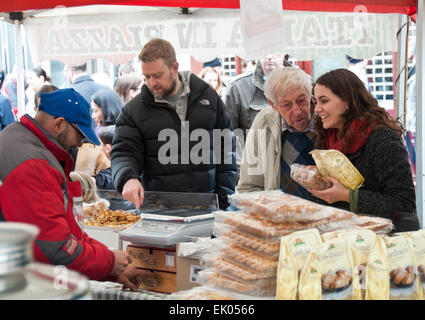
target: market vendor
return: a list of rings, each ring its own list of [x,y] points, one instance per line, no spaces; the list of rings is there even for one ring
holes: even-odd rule
[[[303,70],[293,67],[280,67],[268,75],[264,88],[265,94],[270,105],[262,110],[256,117],[248,134],[243,154],[240,173],[240,178],[237,188],[239,192],[244,192],[280,189],[285,192],[293,195],[308,199],[311,195],[290,177],[290,168],[293,163],[308,165],[313,165],[314,161],[309,152],[313,149],[315,136],[313,129],[311,103],[312,79]]]
[[[329,72],[318,78],[314,86],[314,95],[316,102],[315,111],[319,117],[315,127],[317,135],[316,149],[333,149],[341,151],[352,163],[365,179],[363,187],[353,190],[347,190],[337,179],[330,178],[334,185],[329,189],[323,190],[308,190],[315,196],[334,206],[349,210],[356,213],[369,214],[391,219],[397,232],[419,230],[419,223],[416,211],[415,189],[407,152],[402,139],[403,127],[398,121],[394,120],[369,92],[359,78],[352,72],[346,69],[338,69]]]
[[[38,110],[34,118],[27,115],[22,116],[19,122],[10,125],[0,133],[0,221],[28,223],[38,226],[40,231],[34,243],[34,258],[39,262],[65,266],[81,273],[93,280],[114,280],[133,290],[137,290],[143,277],[151,274],[145,271],[141,271],[132,266],[128,266],[129,258],[127,254],[120,250],[111,251],[103,244],[89,237],[83,230],[84,220],[80,182],[71,182],[69,176],[74,164],[69,152],[74,147],[80,146],[83,140],[87,139],[96,144],[100,144],[91,126],[90,106],[81,95],[73,89],[62,89],[49,93],[42,93]]]
[[[179,72],[174,47],[165,39],[153,39],[146,43],[139,55],[145,82],[139,94],[124,106],[116,123],[116,128],[111,153],[112,173],[115,185],[124,198],[134,204],[139,208],[144,199],[144,190],[153,191],[211,193],[217,194],[220,208],[224,210],[229,206],[227,195],[234,193],[236,180],[235,137],[232,132],[232,126],[223,102],[215,90],[205,82],[189,71]],[[223,137],[224,143],[212,143],[217,133]],[[196,145],[194,139],[199,141]]]

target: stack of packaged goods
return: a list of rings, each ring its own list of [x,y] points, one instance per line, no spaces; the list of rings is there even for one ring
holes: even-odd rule
[[[319,238],[314,229],[294,233],[281,239],[281,250],[278,267],[276,299],[289,300],[398,300],[420,300],[424,298],[423,291],[425,283],[424,271],[425,255],[425,234],[423,230],[401,233],[393,236],[379,235],[369,230],[342,230],[323,234]]]
[[[276,292],[277,274],[282,237],[304,230],[313,229],[319,239],[322,233],[345,229],[361,229],[372,230],[380,234],[388,233],[393,228],[390,220],[370,216],[366,217],[360,216],[350,212],[318,204],[278,191],[264,191],[233,195],[229,197],[232,204],[242,210],[238,211],[219,211],[215,213],[214,233],[218,237],[212,241],[211,253],[204,257],[208,269],[201,272],[201,280],[204,285],[224,290],[228,290],[251,297],[275,297]]]

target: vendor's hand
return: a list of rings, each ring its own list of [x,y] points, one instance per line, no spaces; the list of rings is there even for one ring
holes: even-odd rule
[[[133,291],[137,291],[143,281],[144,278],[149,277],[153,277],[153,273],[151,271],[138,269],[135,267],[130,265],[117,277],[116,281],[119,283],[123,284],[123,289],[127,289],[128,288]]]
[[[327,179],[331,181],[334,185],[330,188],[323,190],[312,189],[308,189],[308,191],[318,198],[319,198],[325,201],[330,204],[334,203],[335,202],[342,201],[349,202],[349,190],[342,184],[336,179],[331,177],[327,177]]]
[[[127,200],[135,205],[137,209],[140,208],[141,204],[143,203],[144,197],[144,190],[139,180],[134,178],[133,179],[129,179],[124,185],[122,194],[123,198]]]
[[[129,258],[128,254],[121,250],[113,250],[114,258],[115,258],[114,265],[110,273],[110,276],[115,277],[117,277],[124,272],[127,267],[129,263]]]

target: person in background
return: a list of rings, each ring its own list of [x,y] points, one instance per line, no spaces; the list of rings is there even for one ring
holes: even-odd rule
[[[13,122],[15,121],[15,119],[10,102],[1,92],[0,94],[0,132],[7,126]]]
[[[79,182],[72,182],[70,178],[73,162],[69,154],[71,148],[81,145],[83,139],[89,139],[92,143],[100,144],[91,126],[90,105],[74,89],[63,89],[48,93],[42,93],[39,108],[34,118],[24,115],[19,122],[14,122],[0,133],[0,179],[1,183],[0,188],[0,221],[29,223],[35,225],[41,230],[33,243],[34,257],[36,261],[55,265],[61,265],[81,273],[92,280],[111,280],[116,281],[133,290],[137,290],[144,277],[152,274],[129,265],[129,256],[121,250],[110,251],[105,245],[90,237],[84,231],[84,217],[81,199],[81,186]]]
[[[124,76],[137,76],[137,74],[133,64],[131,60],[130,62],[123,64],[120,65],[118,69],[118,78],[120,78]]]
[[[314,86],[314,95],[316,102],[315,111],[319,117],[314,128],[317,135],[315,147],[319,149],[333,149],[341,151],[352,163],[365,179],[363,186],[355,190],[349,190],[336,179],[329,178],[334,185],[329,189],[323,190],[308,190],[316,197],[320,199],[325,203],[360,214],[370,214],[391,219],[397,232],[417,230],[419,225],[416,209],[415,190],[407,152],[402,139],[403,128],[401,124],[390,116],[385,109],[379,106],[377,101],[366,88],[360,78],[347,69],[337,69],[324,74],[318,78]]]
[[[105,86],[111,89],[115,88],[114,87],[114,80],[105,72],[96,72],[92,74],[91,77],[95,82]]]
[[[113,125],[115,124],[123,106],[123,102],[118,94],[114,90],[108,89],[97,91],[97,93],[92,97],[91,109],[92,107],[92,117],[96,124],[97,128],[104,126]]]
[[[48,85],[44,85],[35,93],[34,98],[34,110],[35,112],[38,111],[38,105],[39,107],[41,93],[44,92],[48,93],[53,92],[60,89],[53,85],[47,84]]]
[[[406,108],[406,136],[405,134],[406,144],[412,169],[412,174],[416,176],[416,46],[415,46],[412,53],[410,58],[413,65],[413,67],[409,69],[408,74],[406,100],[407,105]]]
[[[367,76],[366,69],[366,68],[368,64],[368,59],[357,59],[352,57],[348,55],[345,55],[345,56],[347,63],[347,69],[351,71],[358,76],[361,81],[362,81],[369,92],[373,92],[370,90],[372,90]]]
[[[12,110],[17,120],[18,108],[17,87],[17,68],[16,64],[15,64],[12,69],[11,73],[7,74],[4,80],[3,85],[1,88],[1,93],[2,91],[3,95],[7,97],[12,106]]]
[[[111,89],[104,89],[97,92],[92,98],[91,108],[92,112],[91,116],[94,120],[96,124],[95,132],[98,134],[100,128],[106,126],[115,124],[117,118],[123,106],[123,102],[115,91]],[[111,166],[110,159],[102,152],[101,148],[90,143],[83,143],[78,149],[78,153],[75,166],[75,171],[82,172],[90,175],[95,176],[101,171]]]
[[[101,143],[101,147],[102,151],[109,160],[110,158],[110,154],[112,146],[112,142],[115,130],[115,125],[101,127],[98,133],[98,137]],[[95,177],[97,189],[112,190],[116,190],[112,177],[112,170],[110,166],[98,172]]]
[[[133,75],[124,75],[118,79],[115,88],[115,90],[121,98],[123,100],[124,104],[126,103],[135,97],[140,91],[141,87],[143,83],[143,78],[139,76]]]
[[[314,165],[314,161],[309,152],[313,150],[315,138],[314,129],[314,122],[312,115],[311,98],[312,84],[311,77],[302,70],[294,67],[280,67],[270,73],[264,85],[264,93],[270,105],[261,110],[256,117],[248,134],[241,164],[240,179],[237,188],[238,192],[247,192],[265,190],[275,190],[280,189],[287,193],[307,199],[311,198],[309,192],[290,178],[290,166],[294,163],[309,165]]]
[[[198,76],[212,87],[222,99],[222,100],[225,98],[226,94],[226,90],[224,85],[219,74],[214,68],[210,67],[204,67],[201,71]]]
[[[6,75],[5,77],[5,73],[1,68],[0,71],[0,91],[3,85],[3,81],[4,82]]]
[[[236,170],[234,155],[234,138],[230,121],[221,98],[210,86],[189,71],[178,72],[179,64],[176,59],[176,53],[170,42],[156,38],[147,42],[139,54],[143,73],[146,80],[139,94],[124,106],[117,121],[115,134],[111,152],[112,170],[115,185],[124,198],[139,208],[144,199],[144,191],[217,193],[221,210],[228,208],[228,195],[234,193],[235,188]],[[205,148],[196,151],[193,141],[189,141],[192,132],[203,132],[211,142],[214,129],[220,133],[225,143],[220,143],[221,150],[215,150],[216,145],[211,143]],[[164,130],[183,143],[171,146],[166,152],[168,143],[158,137]],[[194,152],[209,160],[205,161],[193,157]],[[188,149],[183,148],[187,142]]]
[[[241,159],[247,132],[250,128],[257,114],[263,109],[269,105],[268,101],[264,94],[264,84],[269,74],[278,67],[282,67],[284,59],[284,54],[273,54],[267,56],[262,59],[257,61],[255,70],[251,72],[245,73],[235,78],[228,89],[225,100],[226,109],[231,120],[233,128],[237,137],[236,159],[239,167]]]
[[[38,90],[44,85],[50,84],[50,78],[47,74],[46,71],[39,66],[38,66],[26,72],[26,82],[28,86],[25,91],[27,99],[27,101],[24,113],[28,113],[33,117],[35,114],[35,95]],[[24,114],[19,115],[18,113],[18,117]]]
[[[108,89],[108,87],[98,83],[93,80],[90,76],[87,71],[87,63],[77,66],[73,66],[68,68],[68,78],[72,88],[74,89],[84,97],[89,104],[90,104],[92,100],[91,98],[94,94],[103,89]]]

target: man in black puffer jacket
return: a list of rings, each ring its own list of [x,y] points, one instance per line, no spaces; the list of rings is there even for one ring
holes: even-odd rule
[[[232,132],[232,126],[222,101],[215,91],[203,81],[189,71],[179,72],[174,49],[168,41],[161,39],[153,39],[144,46],[139,56],[142,63],[142,70],[146,80],[139,94],[124,106],[116,124],[116,129],[111,152],[112,172],[114,183],[125,199],[140,207],[144,197],[144,190],[155,191],[209,193],[217,193],[221,210],[228,207],[227,195],[234,193],[237,173],[235,155],[235,138]]]

